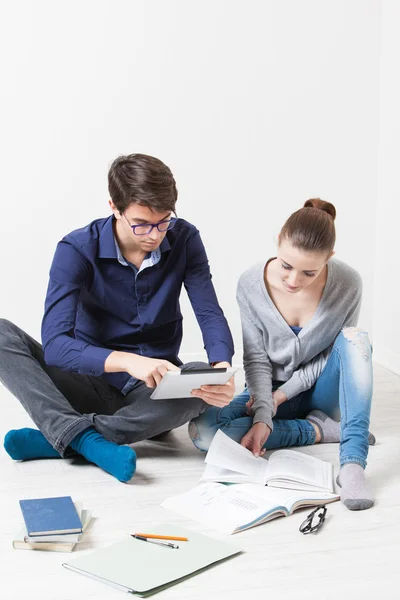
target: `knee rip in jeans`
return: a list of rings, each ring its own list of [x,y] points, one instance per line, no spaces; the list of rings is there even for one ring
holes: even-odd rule
[[[343,329],[343,334],[346,340],[354,344],[361,354],[366,361],[370,358],[371,348],[367,332],[361,328],[353,327],[347,327]]]
[[[190,421],[188,427],[189,436],[192,442],[196,448],[202,452],[207,452],[209,448],[212,438],[208,439],[208,437],[204,440],[200,434],[197,426],[194,421]]]
[[[189,436],[193,442],[199,439],[199,433],[196,424],[195,425],[194,421],[190,421],[188,426],[188,430]]]

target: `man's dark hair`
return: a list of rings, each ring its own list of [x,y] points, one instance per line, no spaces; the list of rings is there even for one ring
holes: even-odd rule
[[[175,205],[177,198],[177,190],[175,180],[170,169],[159,159],[143,154],[131,154],[126,156],[121,156],[114,160],[108,174],[108,187],[111,199],[118,210],[121,214],[132,202],[147,207],[156,212],[175,211]]]

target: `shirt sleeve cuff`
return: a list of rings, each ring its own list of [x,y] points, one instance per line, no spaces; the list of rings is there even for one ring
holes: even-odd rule
[[[262,422],[266,424],[271,430],[272,432],[273,428],[273,421],[272,419],[273,415],[272,410],[268,407],[264,406],[256,409],[254,413],[253,421],[253,425],[259,422]]]
[[[208,352],[208,360],[210,364],[220,362],[228,362],[232,365],[232,358],[233,354],[231,350],[223,343],[217,344],[211,348]]]
[[[295,375],[293,375],[290,379],[278,388],[280,390],[285,394],[288,400],[289,400],[297,395],[302,392],[301,386],[299,381]]]
[[[104,372],[104,368],[105,362],[107,358],[112,352],[112,350],[107,349],[91,345],[89,345],[82,351],[81,358],[79,368],[79,373],[84,374],[96,376],[101,376]]]

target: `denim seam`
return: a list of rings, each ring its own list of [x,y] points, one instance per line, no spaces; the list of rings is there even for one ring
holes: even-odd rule
[[[314,427],[312,427],[312,432],[311,430],[307,433],[308,439],[310,443],[311,444],[306,444],[309,445],[315,444],[316,438],[316,433]]]
[[[77,419],[68,425],[60,435],[59,435],[54,444],[54,448],[63,455],[70,442],[82,431],[94,425],[87,417],[82,417]]]
[[[340,365],[340,384],[342,387],[344,404],[345,412],[345,424],[347,424],[348,416],[346,391],[345,390],[343,372],[343,364],[342,360],[341,355],[337,348],[332,349],[337,355]],[[342,420],[343,415],[341,413],[341,422]]]
[[[345,414],[345,425],[347,425],[348,417],[347,399],[345,390],[343,372],[343,364],[342,360],[341,355],[337,348],[334,348],[333,352],[336,352],[339,360],[340,366],[340,384],[342,387],[344,404]],[[342,466],[347,463],[356,463],[361,465],[365,469],[367,463],[366,459],[358,457],[346,457],[340,456],[340,465]],[[341,413],[341,422],[343,416]],[[342,448],[342,444],[340,444],[340,449]],[[341,423],[341,429],[342,427],[342,421]]]

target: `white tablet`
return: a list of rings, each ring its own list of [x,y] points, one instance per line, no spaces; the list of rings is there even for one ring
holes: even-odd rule
[[[211,368],[209,369],[199,369],[175,371],[168,371],[163,377],[161,381],[150,397],[152,399],[164,399],[191,398],[191,391],[199,388],[204,385],[222,385],[228,382],[237,370],[234,368]]]

